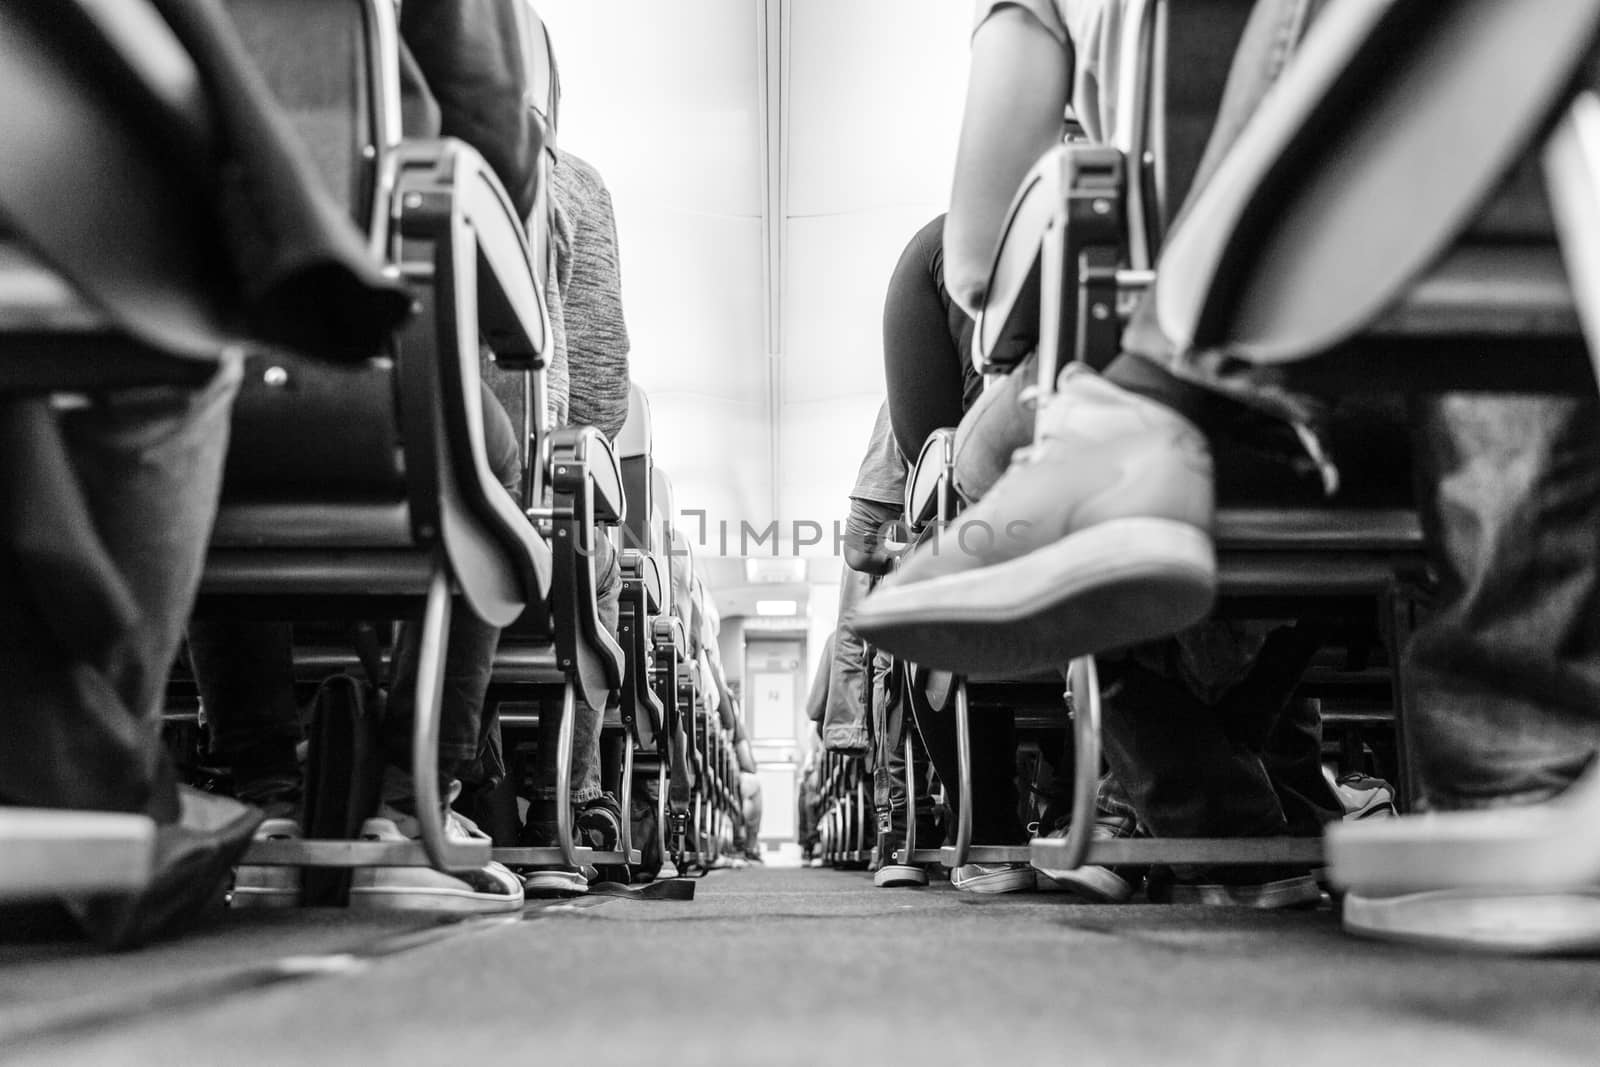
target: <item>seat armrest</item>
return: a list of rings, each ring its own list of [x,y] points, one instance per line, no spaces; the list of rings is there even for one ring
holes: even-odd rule
[[[1061,242],[1060,314],[1077,318],[1080,261],[1088,248],[1107,249],[1094,258],[1101,265],[1115,271],[1127,242],[1124,230],[1125,162],[1120,150],[1102,145],[1064,144],[1047,151],[1025,177],[1007,213],[991,267],[983,306],[979,310],[974,332],[972,358],[981,373],[996,373],[1015,367],[1040,340],[1045,253],[1055,240]],[[1105,317],[1093,316],[1093,321],[1116,327],[1114,293]],[[1072,336],[1064,327],[1060,336]]]
[[[950,475],[953,464],[955,429],[941,428],[930,435],[924,444],[906,485],[905,510],[907,523],[915,530],[919,530],[928,523],[942,517],[948,518],[952,509],[948,505],[954,501],[946,499],[953,491]]]
[[[676,659],[686,661],[688,643],[682,621],[675,616],[665,616],[653,620],[653,637],[659,647],[671,648]]]
[[[592,521],[603,524],[617,524],[626,513],[627,503],[620,466],[611,442],[597,429],[587,426],[569,426],[557,430],[551,435],[552,447],[551,455],[552,483],[557,491],[583,495],[580,480],[587,479],[593,508]]]

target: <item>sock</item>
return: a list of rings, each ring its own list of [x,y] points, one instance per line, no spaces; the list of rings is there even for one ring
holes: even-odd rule
[[[1104,379],[1122,388],[1175,411],[1187,418],[1209,436],[1212,429],[1227,418],[1227,411],[1237,407],[1236,403],[1213,392],[1178,378],[1153,361],[1129,352],[1116,357],[1103,374]]]

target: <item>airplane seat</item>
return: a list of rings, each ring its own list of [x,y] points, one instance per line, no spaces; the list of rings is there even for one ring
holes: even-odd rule
[[[1371,10],[1330,9],[1259,120],[1244,132],[1227,176],[1203,192],[1194,213],[1198,225],[1175,232],[1161,270],[1185,272],[1157,296],[1161,325],[1187,348],[1226,353],[1300,388],[1432,388],[1593,395],[1600,348],[1600,311],[1595,304],[1595,222],[1600,216],[1600,102],[1591,66],[1600,31],[1600,4],[1579,2],[1533,11],[1469,0]],[[1592,773],[1557,800],[1501,820],[1502,812],[1461,813],[1330,830],[1328,850],[1336,883],[1365,892],[1396,893],[1480,887],[1498,892],[1591,886],[1600,855],[1589,846],[1600,790]],[[1536,49],[1544,59],[1536,69],[1512,72],[1510,56]],[[1481,91],[1486,76],[1499,82],[1494,94]]]
[[[452,342],[430,335],[431,313],[412,320],[398,360],[389,341],[412,300],[365,253],[362,238],[323,187],[300,145],[256,85],[253,69],[230,24],[204,9],[165,14],[139,4],[73,6],[47,21],[7,8],[3,64],[11,117],[52,115],[49,124],[0,120],[0,136],[13,163],[0,181],[0,208],[32,251],[95,308],[97,315],[66,313],[59,292],[32,279],[23,335],[55,353],[41,363],[8,359],[8,389],[107,388],[149,381],[150,354],[183,368],[179,382],[224,352],[249,351],[248,377],[273,401],[304,392],[309,410],[337,394],[345,421],[357,411],[365,424],[344,442],[351,452],[324,466],[287,459],[299,484],[276,482],[241,511],[227,489],[201,589],[202,604],[335,614],[339,603],[426,605],[427,650],[441,660],[452,584],[459,585],[470,608],[488,618],[507,617],[548,585],[548,552],[504,500],[474,439],[476,351],[466,367]],[[219,218],[229,197],[248,192],[209,168],[230,152],[265,169],[244,179],[271,182],[277,209],[292,217],[278,248],[225,244]],[[424,820],[423,848],[344,848],[347,863],[431,863],[442,868],[480,867],[488,856],[447,842],[439,820]],[[472,172],[473,154],[447,146],[429,159],[428,176],[447,180],[425,191],[446,207],[445,225],[466,221],[448,181]],[[398,224],[431,272],[440,226],[434,213],[398,211]],[[423,692],[418,715],[418,761],[435,759],[438,704]],[[399,187],[420,201],[424,191],[401,159]],[[292,412],[261,447],[294,438]],[[393,165],[391,142],[364,145],[381,164]],[[236,407],[248,412],[263,393],[247,387]],[[377,113],[383,96],[374,85],[360,100]],[[381,22],[392,10],[376,2],[361,15]],[[57,377],[29,377],[54,362],[68,372]],[[452,311],[472,322],[473,308],[465,299]],[[370,391],[401,408],[397,413],[371,401]],[[106,373],[82,370],[97,353]],[[346,489],[369,491],[342,507]],[[440,287],[452,298],[447,260]],[[395,424],[411,429],[396,449]],[[117,359],[125,342],[139,358]],[[262,259],[236,259],[243,246]],[[247,430],[233,448],[253,446]]]
[[[651,683],[652,640],[654,621],[666,610],[665,560],[656,554],[652,538],[653,514],[653,436],[648,398],[643,389],[634,384],[629,391],[629,413],[615,444],[628,507],[619,529],[626,618],[621,622],[628,654],[623,703],[644,750],[653,750],[664,721],[664,709]]]
[[[653,505],[653,426],[648,396],[639,385],[631,385],[629,392],[629,406],[627,418],[616,440],[616,449],[630,509],[624,521],[628,547],[650,552],[652,543],[651,532]]]
[[[308,619],[393,617],[424,608],[415,763],[419,811],[436,811],[437,689],[454,595],[481,619],[503,627],[528,614],[555,630],[551,590],[569,571],[494,476],[484,447],[478,337],[488,338],[503,365],[539,367],[547,330],[538,281],[530,266],[526,237],[506,192],[479,153],[457,140],[401,140],[399,39],[393,7],[382,0],[230,0],[229,10],[262,78],[317,161],[313,177],[353,219],[373,260],[408,282],[414,313],[405,328],[355,368],[317,368],[291,352],[272,350],[253,355],[236,410],[230,465],[201,593],[201,611]],[[428,862],[443,869],[476,868],[489,860],[488,847],[447,841],[437,820],[423,819],[423,849],[379,843],[267,842],[253,848],[249,862],[337,867]]]
[[[1600,30],[1600,4],[1577,2],[1543,15],[1477,0],[1429,4],[1331,6],[1307,36],[1300,53],[1168,236],[1157,265],[1155,308],[1162,332],[1184,351],[1213,353],[1216,362],[1269,383],[1331,396],[1438,389],[1593,393],[1594,376],[1583,328],[1594,321],[1567,281],[1567,268],[1583,270],[1592,226],[1564,231],[1556,248],[1534,168],[1540,164],[1569,220],[1592,220],[1597,165],[1578,130],[1597,112],[1581,78]],[[1389,603],[1391,663],[1409,628],[1411,591],[1428,582],[1419,521],[1408,503],[1391,509],[1269,509],[1256,514],[1219,508],[1216,535],[1222,594],[1376,594]],[[1347,877],[1382,879],[1381,864],[1400,861],[1399,837],[1366,829],[1329,838]],[[1410,797],[1403,690],[1395,687],[1402,798]],[[1524,48],[1549,54],[1537,72],[1513,72],[1511,57]],[[1039,862],[1068,866],[1088,853],[1064,844]],[[1557,131],[1537,164],[1529,156],[1554,126]],[[1412,872],[1425,867],[1414,852],[1403,864]]]
[[[1165,3],[1153,27],[1154,40],[1148,42],[1156,57],[1148,84],[1148,126],[1149,162],[1142,175],[1149,234],[1156,249],[1178,209],[1186,201],[1216,124],[1229,72],[1229,62],[1218,57],[1231,57],[1239,49],[1255,0],[1191,0],[1185,3]]]

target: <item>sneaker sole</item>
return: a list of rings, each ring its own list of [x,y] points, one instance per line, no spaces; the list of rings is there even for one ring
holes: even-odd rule
[[[1180,884],[1170,887],[1169,903],[1177,905],[1190,904],[1243,907],[1267,910],[1316,907],[1322,903],[1323,895],[1313,876],[1305,875],[1262,884],[1246,886],[1213,884],[1189,885]]]
[[[490,914],[519,911],[524,903],[521,897],[513,898],[440,888],[407,888],[363,887],[350,889],[348,907],[352,910],[396,911],[422,911],[448,913],[471,913]]]
[[[304,896],[299,888],[236,887],[231,892],[228,905],[233,909],[285,909],[299,907]]]
[[[1438,890],[1392,897],[1368,897],[1353,893],[1344,898],[1343,923],[1345,930],[1357,936],[1448,948],[1535,955],[1591,953],[1600,951],[1600,893],[1563,893],[1497,892],[1478,890]]]
[[[1014,560],[953,575],[881,590],[867,599],[851,621],[858,633],[878,647],[923,665],[964,673],[1033,671],[1061,666],[1073,658],[1137,644],[1175,633],[1206,617],[1216,597],[1216,566],[1212,541],[1202,529],[1174,520],[1139,518],[1108,521]]]
[[[544,871],[526,875],[523,879],[524,896],[531,898],[545,898],[583,895],[588,891],[589,883],[582,873],[577,871]]]
[[[923,887],[929,883],[927,873],[920,867],[892,864],[879,869],[874,875],[874,886],[883,888]]]
[[[1122,903],[1131,897],[1134,888],[1129,882],[1108,868],[1097,866],[1087,866],[1074,869],[1055,871],[1039,868],[1040,889],[1046,889],[1045,882],[1051,883],[1050,888],[1070,893],[1095,903]]]
[[[957,890],[982,894],[1000,894],[1031,891],[1036,888],[1036,875],[1031,869],[992,873],[958,880],[953,874],[950,882]]]

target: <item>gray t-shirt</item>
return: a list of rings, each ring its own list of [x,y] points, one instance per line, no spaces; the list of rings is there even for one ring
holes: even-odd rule
[[[855,486],[849,495],[853,499],[899,507],[903,504],[907,474],[907,463],[901,456],[893,433],[888,406],[885,402],[880,408],[875,421],[867,449],[859,468]]]

